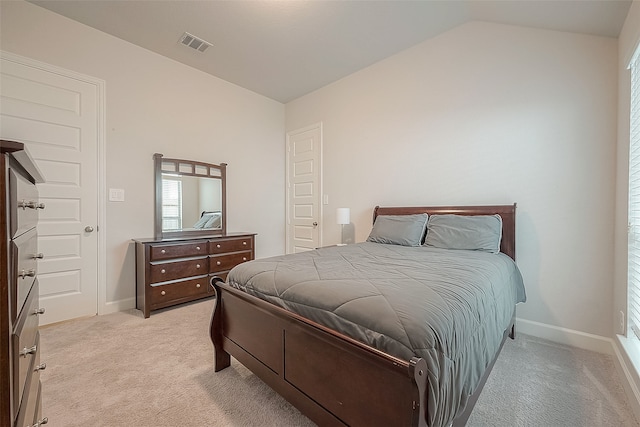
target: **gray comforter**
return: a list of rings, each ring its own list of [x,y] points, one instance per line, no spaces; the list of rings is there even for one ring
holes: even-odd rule
[[[322,324],[401,359],[408,360],[415,356],[423,358],[429,367],[427,412],[430,426],[448,425],[465,406],[469,395],[474,391],[485,369],[497,352],[505,329],[509,326],[515,304],[526,300],[521,274],[513,261],[506,255],[481,252],[391,245],[365,242],[353,245],[324,248],[302,253],[256,260],[238,265],[228,275],[230,285]]]

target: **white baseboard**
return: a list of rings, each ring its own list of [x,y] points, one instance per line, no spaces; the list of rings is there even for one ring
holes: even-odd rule
[[[611,338],[609,338],[551,325],[523,319],[516,318],[516,333],[520,332],[526,334],[575,347],[589,350],[611,355],[613,354],[613,347]]]
[[[136,300],[134,296],[133,298],[128,298],[120,300],[115,301],[107,302],[103,305],[99,311],[99,315],[111,314],[112,313],[129,310],[135,308],[136,304]]]
[[[623,336],[617,335],[613,341],[612,346],[614,353],[614,363],[617,369],[624,389],[627,395],[629,404],[637,420],[640,420],[640,376],[636,366],[640,366],[637,364],[634,365],[633,360],[640,364],[640,354],[638,342],[632,344],[628,342],[630,339]]]

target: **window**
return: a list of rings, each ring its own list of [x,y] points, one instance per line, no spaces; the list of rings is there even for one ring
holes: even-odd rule
[[[162,230],[178,230],[182,228],[182,183],[179,179],[162,179]]]
[[[630,65],[631,75],[630,131],[629,172],[629,195],[628,270],[628,320],[629,326],[639,338],[640,336],[640,46],[636,51]]]

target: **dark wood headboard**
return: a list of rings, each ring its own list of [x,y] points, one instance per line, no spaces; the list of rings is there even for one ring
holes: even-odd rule
[[[515,240],[516,236],[515,227],[516,204],[511,205],[475,206],[456,206],[434,207],[384,207],[376,206],[373,213],[373,222],[378,215],[406,215],[422,213],[426,213],[430,215],[437,214],[478,215],[488,215],[499,214],[502,219],[502,228],[503,226],[500,251],[515,260]]]

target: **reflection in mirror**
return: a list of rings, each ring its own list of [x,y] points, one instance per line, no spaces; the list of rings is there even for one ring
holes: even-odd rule
[[[172,231],[188,229],[222,229],[222,188],[220,179],[179,175],[171,173],[162,173],[162,231]]]
[[[155,154],[156,184],[156,238],[180,237],[193,235],[224,234],[226,229],[226,195],[225,186],[226,164],[217,165],[200,162],[176,159],[164,159],[161,154]]]

